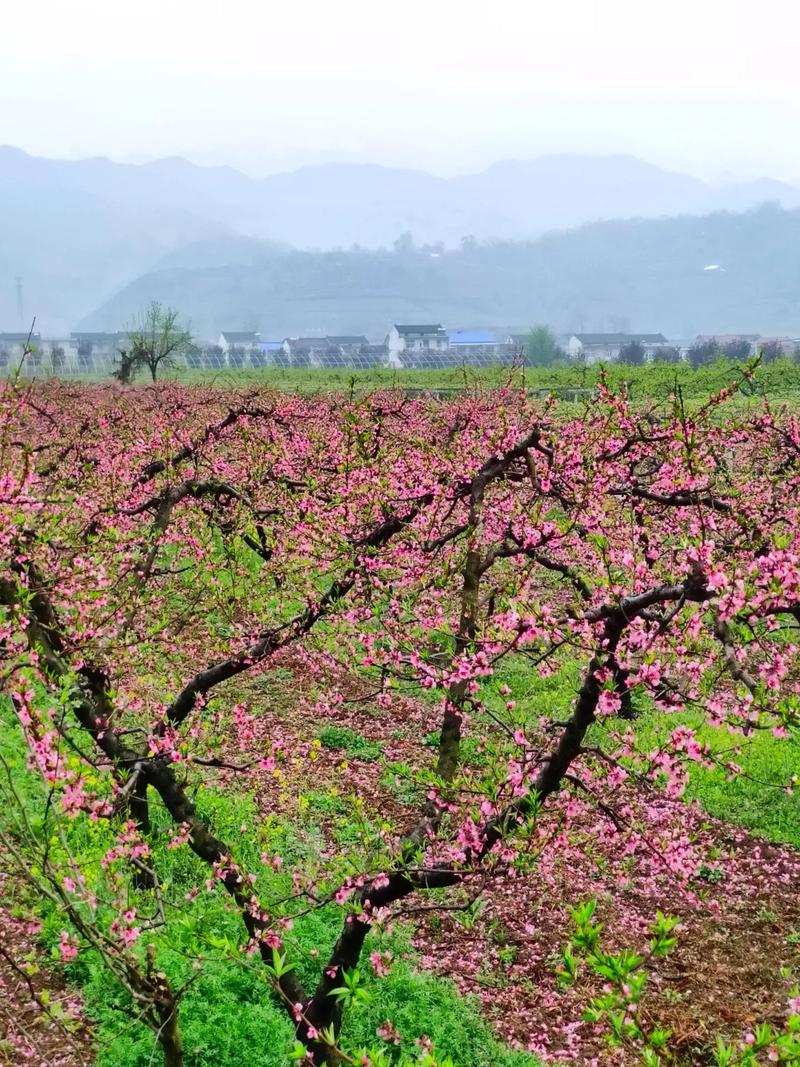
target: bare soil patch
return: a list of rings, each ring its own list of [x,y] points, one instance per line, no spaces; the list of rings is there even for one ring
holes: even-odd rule
[[[11,902],[15,896],[7,876],[0,870],[0,899],[5,903],[0,908],[0,1064],[33,1067],[87,1067],[95,1061],[90,1028],[81,1013],[80,997],[66,983],[62,974],[49,965],[37,943],[39,923],[18,916]]]

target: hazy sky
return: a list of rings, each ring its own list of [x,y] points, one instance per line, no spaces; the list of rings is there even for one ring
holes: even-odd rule
[[[3,56],[0,66],[0,140],[37,154],[70,157],[98,155],[137,160],[178,153],[202,163],[230,163],[255,174],[336,158],[424,167],[445,174],[468,171],[500,158],[529,158],[549,151],[630,151],[662,164],[713,177],[726,171],[800,178],[800,64],[797,59],[800,7],[795,0],[679,0],[656,4],[642,0],[482,0],[343,0],[311,3],[306,0],[9,0],[2,14]]]

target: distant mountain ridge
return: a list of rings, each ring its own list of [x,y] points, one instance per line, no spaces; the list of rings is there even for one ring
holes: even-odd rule
[[[448,327],[502,327],[521,330],[542,321],[559,331],[661,332],[672,338],[688,338],[700,333],[800,334],[800,212],[765,206],[748,212],[601,222],[523,242],[489,242],[438,253],[416,247],[403,250],[283,251],[271,244],[227,242],[227,262],[210,263],[207,244],[183,251],[183,262],[197,265],[169,265],[135,280],[82,322],[85,329],[116,329],[148,300],[155,297],[181,310],[200,337],[213,338],[222,329],[257,329],[265,339],[357,333],[381,339],[393,322],[442,322]]]
[[[43,159],[8,146],[0,148],[0,328],[18,328],[14,277],[23,277],[26,312],[37,312],[42,328],[67,328],[113,294],[121,285],[154,268],[160,259],[190,244],[230,240],[251,238],[311,249],[390,246],[400,234],[409,232],[417,243],[438,243],[454,248],[465,235],[481,240],[527,240],[552,230],[570,229],[594,220],[703,214],[722,209],[743,211],[769,199],[787,208],[800,207],[800,187],[771,179],[715,185],[623,155],[553,155],[524,162],[500,161],[480,173],[446,179],[417,170],[364,164],[325,164],[255,179],[229,167],[201,167],[177,156],[134,166],[99,158],[70,161]]]

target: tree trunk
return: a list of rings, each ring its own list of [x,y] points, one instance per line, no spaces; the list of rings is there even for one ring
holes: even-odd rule
[[[184,1067],[184,1053],[179,1024],[179,996],[176,996],[165,974],[156,970],[156,957],[155,946],[151,943],[147,946],[145,979],[147,986],[146,993],[151,998],[152,1008],[148,1022],[155,1032],[156,1038],[162,1049],[164,1067]],[[153,1024],[157,1021],[159,1025],[157,1030]]]
[[[445,782],[451,782],[455,776],[459,762],[463,700],[467,692],[466,682],[457,682],[450,685],[442,725],[436,772]],[[461,606],[461,614],[455,646],[456,657],[464,654],[475,640],[482,559],[478,551],[470,549],[464,566]]]
[[[312,1062],[315,1067],[342,1067],[342,1060],[338,1051],[323,1043],[314,1041],[316,1042],[307,1042],[307,1046],[312,1056]]]
[[[135,784],[129,799],[129,812],[141,835],[146,838],[150,832],[149,806],[147,792],[147,782],[144,775],[140,775]],[[133,882],[137,889],[153,889],[156,884],[151,870],[134,865],[133,870]]]
[[[164,1067],[184,1067],[184,1054],[178,1019],[178,1011],[177,1004],[173,1004],[171,1009],[163,1019],[159,1039],[162,1046],[164,1061]]]
[[[620,707],[618,713],[619,717],[628,721],[637,719],[637,711],[633,704],[631,690],[626,683],[631,671],[620,668],[614,656],[609,664],[612,671],[615,691],[620,698]]]

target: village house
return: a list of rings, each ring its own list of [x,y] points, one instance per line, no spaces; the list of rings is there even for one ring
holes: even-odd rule
[[[606,361],[612,362],[618,359],[621,348],[636,342],[643,346],[646,356],[651,355],[655,350],[669,345],[667,339],[662,333],[633,334],[625,333],[582,333],[570,335],[566,343],[566,350],[570,358],[591,363]]]
[[[511,334],[507,334],[505,338],[505,345],[511,347],[515,353],[519,354],[524,356],[527,350],[527,346],[529,339],[529,333],[522,334],[516,333]]]
[[[94,331],[78,331],[70,333],[69,348],[65,353],[67,361],[82,373],[91,373],[97,370],[105,370],[114,364],[119,358],[120,350],[126,350],[129,343],[129,335],[127,331],[100,332]]]
[[[752,347],[756,353],[763,349],[775,348],[780,351],[783,355],[792,356],[796,354],[800,349],[800,338],[787,336],[761,336],[754,342]]]
[[[716,342],[720,347],[741,342],[745,342],[751,345],[762,340],[761,335],[756,333],[746,334],[720,333],[721,334],[703,335],[696,335],[695,344],[706,344],[712,342]]]
[[[716,334],[712,335],[698,335],[694,344],[700,346],[712,343],[722,350],[734,350],[747,348],[749,355],[756,356],[763,351],[770,353],[778,352],[784,355],[792,355],[797,351],[800,344],[800,339],[783,335],[774,335],[768,336],[757,334]]]
[[[386,344],[389,355],[389,365],[397,367],[403,366],[409,359],[403,360],[404,356],[409,357],[413,360],[438,354],[445,354],[449,347],[449,337],[441,324],[394,324],[386,337]]]
[[[28,345],[33,350],[39,351],[41,347],[41,338],[39,334],[30,334],[26,333],[0,333],[0,372],[10,365],[18,363]]]
[[[282,343],[283,350],[291,365],[300,366],[321,366],[324,362],[324,358],[328,348],[328,339],[324,337],[298,337],[294,338],[285,338]]]
[[[497,345],[497,338],[491,331],[485,330],[465,330],[461,329],[448,331],[448,342],[451,347],[473,347],[477,346],[482,347]]]
[[[328,335],[326,339],[330,351],[344,357],[351,357],[359,354],[364,347],[368,345],[368,341],[365,335]]]
[[[475,365],[490,365],[497,362],[502,358],[513,356],[515,350],[513,346],[499,341],[497,337],[492,331],[479,329],[467,330],[448,330],[448,341],[451,356],[459,363],[469,363]]]
[[[239,331],[225,330],[220,333],[217,345],[220,348],[227,359],[231,349],[244,350],[249,350],[257,346],[260,340],[260,334],[256,331]]]

